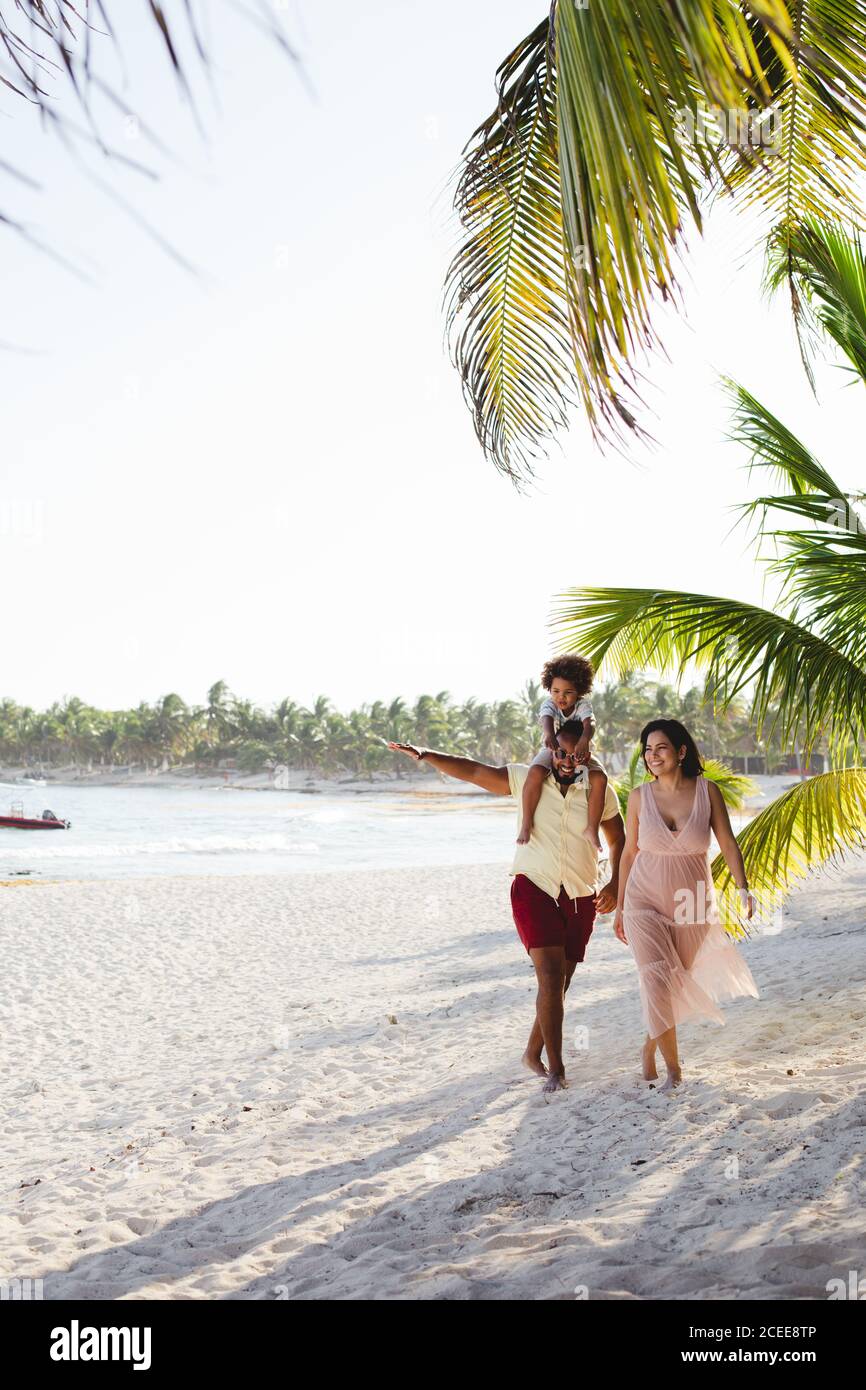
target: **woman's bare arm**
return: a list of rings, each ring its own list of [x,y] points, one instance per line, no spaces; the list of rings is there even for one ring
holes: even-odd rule
[[[638,851],[639,813],[640,800],[639,789],[634,789],[629,795],[626,820],[626,837],[625,846],[620,860],[618,898],[616,916],[614,922],[614,932],[620,940],[627,944],[623,921],[623,907],[628,877]]]
[[[728,811],[720,790],[714,783],[708,781],[707,785],[711,809],[710,824],[720,849],[743,900],[743,908],[747,917],[751,918],[755,908],[754,900],[748,890],[747,876],[741,851],[730,822]]]

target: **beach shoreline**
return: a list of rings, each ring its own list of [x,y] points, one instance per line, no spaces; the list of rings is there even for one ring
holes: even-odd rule
[[[287,791],[304,794],[355,794],[390,793],[402,790],[425,790],[447,785],[448,780],[430,767],[418,768],[401,775],[374,774],[369,780],[347,775],[326,778],[291,768],[287,779],[280,783],[270,771],[245,773],[234,770],[172,769],[146,771],[140,768],[90,769],[69,766],[28,775],[27,770],[14,767],[0,768],[0,785],[6,790],[30,793],[55,787],[79,787],[84,786],[134,788],[154,787],[264,791]]]
[[[142,770],[112,769],[59,768],[43,774],[45,784],[20,779],[26,776],[25,769],[0,767],[0,787],[9,795],[31,796],[64,787],[177,788],[205,790],[290,792],[295,795],[326,796],[388,796],[421,794],[476,797],[482,794],[476,786],[450,779],[428,765],[409,768],[403,775],[377,773],[366,779],[348,775],[326,778],[291,768],[287,780],[277,782],[271,772],[241,773],[235,770],[156,770],[146,773]],[[754,775],[749,778],[757,788],[757,794],[745,803],[746,814],[754,814],[783,792],[798,784],[800,779],[795,773]]]

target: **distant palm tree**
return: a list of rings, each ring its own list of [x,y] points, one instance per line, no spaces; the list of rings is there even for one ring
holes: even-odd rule
[[[766,470],[776,487],[743,508],[758,524],[756,540],[774,543],[770,571],[782,582],[779,602],[770,610],[714,596],[654,589],[575,589],[559,596],[554,627],[571,644],[614,670],[651,667],[684,672],[692,662],[707,669],[715,707],[723,710],[751,690],[751,715],[757,730],[797,744],[802,761],[822,737],[826,740],[833,769],[795,785],[759,814],[738,837],[751,884],[771,895],[785,888],[815,865],[866,844],[866,768],[862,765],[866,728],[866,528],[856,505],[863,497],[845,491],[804,444],[743,387],[727,382],[734,407],[732,438],[748,448],[753,468]],[[790,263],[804,325],[814,336],[821,329],[846,355],[856,376],[866,385],[866,258],[858,235],[808,218],[784,253]],[[771,524],[771,517],[780,513],[795,518],[795,524]],[[718,859],[713,872],[725,884],[728,872]],[[771,266],[771,277],[779,281],[778,266]]]
[[[458,712],[458,721],[455,733],[455,743],[457,748],[466,753],[474,749],[474,755],[481,759],[486,755],[491,725],[491,719],[489,706],[471,697],[463,703]]]
[[[404,701],[399,698],[390,702],[387,712],[387,730],[383,737],[398,742],[407,740],[411,732],[411,717]],[[401,764],[405,762],[404,758],[400,760]]]
[[[252,701],[235,698],[232,703],[232,724],[234,733],[238,738],[246,740],[254,740],[262,738],[266,734],[268,721],[262,710],[257,707]]]
[[[527,680],[520,694],[520,700],[524,710],[524,714],[531,724],[535,725],[538,721],[540,707],[545,694],[540,684],[532,680]]]
[[[418,697],[412,715],[412,721],[415,734],[419,741],[433,747],[442,747],[443,743],[448,740],[450,731],[447,710],[449,696],[447,691],[441,691],[436,696],[422,695]]]
[[[454,358],[482,447],[495,466],[517,482],[528,477],[551,435],[566,424],[569,406],[579,402],[598,441],[617,443],[642,432],[639,363],[660,342],[653,307],[660,301],[678,303],[677,266],[688,229],[702,230],[708,191],[732,193],[736,205],[758,210],[764,228],[785,246],[804,213],[859,218],[859,189],[866,162],[866,37],[862,0],[602,0],[553,0],[547,16],[508,54],[497,71],[497,106],[470,138],[454,201],[466,233],[447,275],[447,320]]]
[[[204,713],[208,739],[215,743],[221,743],[231,736],[232,731],[231,704],[233,698],[225,681],[219,680],[212,685],[207,693],[207,701]]]
[[[541,744],[537,735],[532,736],[527,728],[525,716],[520,704],[513,700],[497,701],[493,708],[493,733],[495,741],[495,756],[497,761],[505,762],[522,757],[533,756]]]

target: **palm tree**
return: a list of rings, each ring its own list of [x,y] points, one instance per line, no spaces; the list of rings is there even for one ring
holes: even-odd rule
[[[153,736],[154,711],[146,702],[142,702],[135,709],[126,712],[123,723],[121,746],[126,760],[133,764],[140,762],[146,765],[152,760],[161,757],[161,751]]]
[[[153,711],[150,723],[150,730],[153,744],[164,761],[171,761],[177,755],[185,751],[190,711],[181,697],[174,692],[162,697]]]
[[[723,192],[758,210],[767,233],[785,249],[803,213],[856,218],[858,177],[866,167],[866,33],[862,0],[691,0],[687,4],[642,0],[553,0],[549,15],[504,59],[497,72],[497,107],[470,137],[454,200],[465,234],[446,279],[447,324],[454,358],[482,447],[495,466],[518,483],[531,476],[535,459],[577,401],[601,444],[641,435],[638,362],[660,344],[653,309],[658,300],[679,302],[676,268],[689,228],[701,232],[708,193]]]
[[[684,672],[692,662],[707,670],[714,706],[724,710],[749,689],[756,734],[796,744],[807,756],[823,736],[832,761],[831,771],[801,781],[767,807],[738,837],[752,885],[773,896],[817,865],[866,844],[866,772],[862,758],[866,724],[866,527],[855,505],[863,497],[846,491],[801,441],[744,388],[729,380],[726,385],[734,406],[732,437],[749,451],[752,468],[766,471],[775,486],[744,507],[745,514],[757,522],[756,543],[773,542],[769,570],[780,583],[779,601],[771,610],[716,596],[649,589],[582,589],[559,595],[554,625],[573,646],[615,670],[644,666]],[[821,329],[842,349],[862,383],[866,384],[866,260],[859,236],[808,218],[788,250],[801,316],[812,334]],[[723,885],[729,878],[719,859],[713,871]],[[782,514],[796,523],[771,521]]]
[[[491,722],[489,706],[472,696],[459,708],[451,749],[467,755],[472,750],[477,750],[472,754],[482,759],[486,754]]]
[[[225,681],[219,680],[208,689],[205,713],[207,736],[212,743],[222,743],[230,737],[233,731],[231,712],[232,695]]]
[[[53,706],[49,713],[55,723],[58,735],[73,760],[77,762],[90,759],[98,750],[95,726],[97,712],[84,704],[78,697],[68,697],[62,704]]]
[[[492,727],[493,755],[495,761],[505,762],[515,758],[515,755],[532,756],[537,750],[537,739],[533,745],[527,738],[526,721],[518,703],[513,700],[505,700],[494,703],[492,711],[493,719]]]
[[[418,740],[433,747],[441,747],[449,737],[449,727],[446,707],[449,701],[448,691],[442,691],[434,696],[426,695],[419,696],[412,712],[412,721]]]
[[[404,741],[411,735],[411,715],[403,699],[398,698],[390,702],[387,710],[385,739],[399,742]],[[406,762],[403,758],[397,759],[401,765]]]
[[[537,725],[540,707],[544,697],[544,693],[541,686],[536,681],[526,680],[519,697],[527,721],[533,726]]]
[[[232,704],[232,725],[235,736],[244,740],[256,740],[264,737],[268,731],[268,718],[253,702],[245,699],[235,698]]]

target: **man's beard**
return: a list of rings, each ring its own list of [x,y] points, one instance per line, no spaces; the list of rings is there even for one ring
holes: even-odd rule
[[[557,768],[553,767],[552,769],[555,780],[562,784],[569,785],[575,781],[579,773],[579,769],[575,768],[570,774],[561,774]]]

